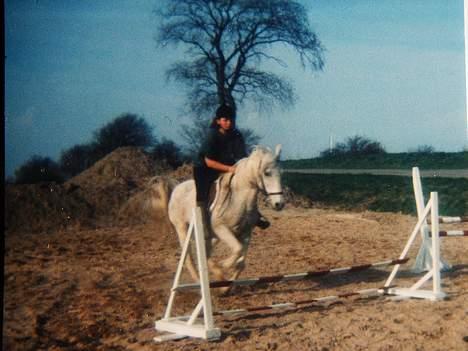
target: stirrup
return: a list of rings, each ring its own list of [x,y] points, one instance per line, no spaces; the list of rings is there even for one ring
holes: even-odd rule
[[[256,226],[263,230],[268,228],[270,226],[270,222],[264,217],[259,217],[258,222],[257,220]]]

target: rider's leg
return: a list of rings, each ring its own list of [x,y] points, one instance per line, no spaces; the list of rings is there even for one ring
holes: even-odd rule
[[[255,225],[261,229],[265,229],[269,227],[270,226],[270,222],[268,221],[266,217],[264,217],[258,210],[258,219]]]
[[[213,238],[211,226],[209,206],[208,201],[209,196],[209,192],[211,185],[215,179],[215,176],[204,167],[194,167],[194,177],[196,189],[196,206],[200,207],[201,211],[203,227],[204,227],[207,256],[208,258],[210,256],[212,247],[211,239]]]

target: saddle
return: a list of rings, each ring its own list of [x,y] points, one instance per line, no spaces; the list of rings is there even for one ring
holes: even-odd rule
[[[232,178],[234,174],[232,173],[225,173],[220,175],[216,181],[211,184],[209,192],[208,201],[208,208],[212,211],[214,207],[217,203],[223,203],[227,197],[230,192],[230,185]]]

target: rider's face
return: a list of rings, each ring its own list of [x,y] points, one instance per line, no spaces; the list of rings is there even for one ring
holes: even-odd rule
[[[225,132],[231,129],[233,125],[233,123],[232,119],[223,117],[220,118],[216,120],[221,132]]]

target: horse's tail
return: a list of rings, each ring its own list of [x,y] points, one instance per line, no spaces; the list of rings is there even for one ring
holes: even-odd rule
[[[148,189],[150,193],[147,204],[149,211],[158,219],[165,219],[168,223],[168,205],[171,194],[178,182],[171,178],[161,176],[157,176],[150,179]]]

